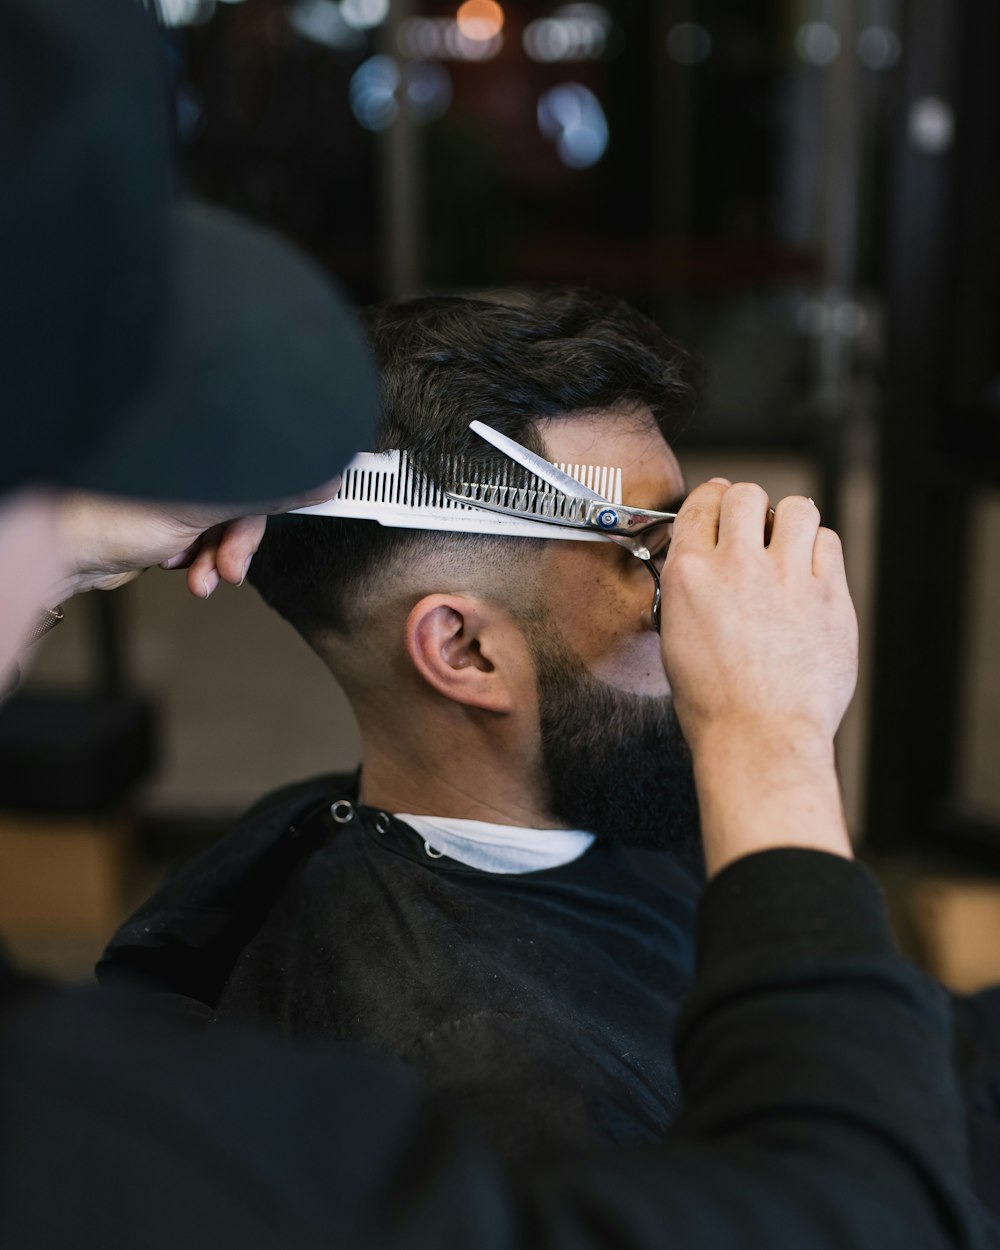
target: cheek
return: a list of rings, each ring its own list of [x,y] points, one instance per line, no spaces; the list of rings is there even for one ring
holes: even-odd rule
[[[660,637],[651,630],[644,629],[611,639],[602,654],[591,661],[588,666],[595,677],[624,692],[644,695],[663,696],[670,692],[661,657]]]
[[[634,570],[627,566],[624,572],[612,573],[595,579],[588,609],[578,613],[572,641],[574,648],[594,677],[624,692],[660,696],[670,693],[662,661],[659,635],[649,628],[649,615],[652,597],[652,582],[647,571],[639,566]],[[636,572],[642,576],[628,576]]]

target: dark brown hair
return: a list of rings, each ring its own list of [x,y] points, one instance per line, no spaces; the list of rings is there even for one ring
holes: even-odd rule
[[[534,450],[544,452],[534,424],[537,420],[631,405],[648,407],[667,441],[673,441],[694,414],[701,373],[694,359],[647,318],[622,301],[589,290],[560,289],[518,296],[514,301],[435,296],[375,308],[366,315],[370,339],[381,368],[383,415],[375,446],[358,450],[406,449],[427,466],[452,454],[476,459],[497,454],[467,428],[476,417]],[[321,630],[350,631],[350,603],[376,584],[381,571],[401,553],[430,545],[481,548],[484,555],[515,542],[522,553],[533,545],[520,540],[390,529],[369,521],[291,516],[272,518],[248,577],[265,600],[310,640]]]

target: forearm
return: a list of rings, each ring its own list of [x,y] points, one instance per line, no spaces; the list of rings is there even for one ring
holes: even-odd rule
[[[812,849],[852,858],[852,850],[845,822],[832,742],[804,727],[770,726],[763,722],[750,725],[719,725],[701,735],[693,749],[706,867],[710,878],[739,857],[759,851],[784,847]]]
[[[49,595],[53,602],[63,602],[77,594],[95,589],[114,590],[153,566],[187,569],[187,586],[196,597],[208,598],[221,581],[240,585],[264,532],[266,513],[312,502],[312,496],[247,506],[244,515],[233,515],[234,506],[155,504],[75,492],[61,499],[58,520],[58,543],[66,571]]]
[[[53,604],[66,602],[75,596],[96,589],[112,589],[136,577],[137,571],[124,567],[123,555],[135,544],[134,515],[153,514],[150,505],[138,504],[123,507],[119,501],[79,492],[67,492],[60,501],[58,515],[58,534],[63,566],[61,578],[51,589],[48,597]]]

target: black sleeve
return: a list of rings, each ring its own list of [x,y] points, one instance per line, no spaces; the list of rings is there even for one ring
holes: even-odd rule
[[[955,1063],[962,1091],[965,1109],[967,1138],[975,1190],[989,1219],[995,1246],[1000,1247],[1000,985],[968,996],[956,996],[952,999],[955,1039]]]
[[[558,1202],[576,1196],[590,1226],[605,1226],[622,1211],[636,1246],[654,1246],[656,1225],[671,1231],[662,1243],[673,1248],[839,1250],[845,1247],[922,1247],[987,1244],[969,1188],[960,1104],[950,1057],[951,1037],[948,1004],[944,992],[896,955],[878,888],[868,872],[854,863],[818,852],[783,850],[750,856],[725,869],[707,888],[700,911],[697,979],[679,1024],[676,1046],[685,1102],[667,1150],[659,1157],[634,1158],[564,1174]]]
[[[701,910],[698,978],[682,1019],[677,1048],[687,1104],[668,1146],[640,1153],[613,1152],[569,1165],[554,1160],[528,1177],[506,1177],[468,1129],[455,1123],[395,1065],[321,1044],[285,1046],[216,1031],[168,1041],[138,1010],[56,994],[44,1006],[10,1012],[0,1033],[0,1243],[8,1250],[30,1247],[198,1247],[282,1250],[323,1246],[346,1250],[694,1250],[934,1250],[981,1245],[967,1188],[960,1112],[951,1069],[948,1007],[940,991],[894,955],[875,884],[857,865],[818,853],[781,851],[746,858],[709,883]]]

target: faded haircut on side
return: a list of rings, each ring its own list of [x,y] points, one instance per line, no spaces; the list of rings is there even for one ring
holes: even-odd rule
[[[694,359],[647,318],[623,301],[586,289],[554,289],[497,300],[443,296],[417,299],[370,309],[365,321],[381,372],[383,410],[375,445],[363,451],[407,450],[428,467],[452,454],[487,461],[497,454],[467,427],[475,417],[541,454],[545,451],[534,424],[537,420],[631,406],[648,407],[665,439],[670,443],[691,418],[698,399],[700,371]],[[264,599],[314,645],[327,633],[347,638],[364,626],[366,615],[403,561],[430,559],[437,568],[491,567],[531,558],[541,540],[393,529],[366,520],[288,516],[271,518],[248,577]]]

